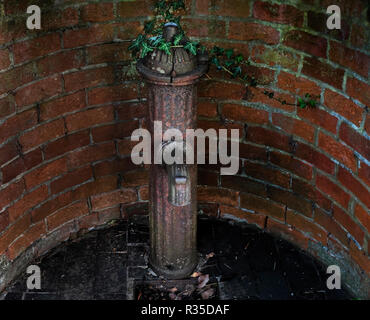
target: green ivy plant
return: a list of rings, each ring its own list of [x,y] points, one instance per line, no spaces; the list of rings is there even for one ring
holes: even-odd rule
[[[243,66],[250,64],[242,54],[236,54],[233,49],[227,49],[216,46],[209,49],[197,41],[193,41],[186,37],[185,33],[181,25],[181,16],[182,10],[186,9],[185,4],[183,0],[158,0],[155,5],[155,14],[153,18],[145,23],[143,32],[135,38],[129,48],[132,56],[132,60],[127,74],[132,75],[136,74],[136,64],[139,58],[143,58],[149,53],[155,50],[160,50],[165,52],[166,54],[171,55],[171,49],[182,47],[190,53],[194,55],[203,54],[207,51],[209,55],[209,60],[218,70],[226,73],[232,78],[237,79],[246,84],[246,90],[249,87],[257,87],[258,83],[256,79],[250,76],[245,72]],[[162,36],[164,24],[171,22],[178,24],[178,33],[171,42],[167,42]],[[298,106],[302,108],[310,107],[315,108],[317,105],[316,97],[306,93],[304,96],[298,98]],[[276,97],[275,93],[264,89],[263,93],[271,99],[279,102],[283,105],[289,105],[296,106],[297,104]]]

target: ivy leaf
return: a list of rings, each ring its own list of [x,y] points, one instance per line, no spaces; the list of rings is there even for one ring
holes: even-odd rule
[[[184,4],[183,0],[177,0],[179,1],[175,1],[172,5],[172,6],[175,11],[179,9],[185,9],[185,2]]]
[[[151,41],[151,45],[155,47],[159,47],[157,46],[161,43],[162,39],[163,41],[162,36],[156,36],[149,39]]]
[[[171,43],[163,41],[158,48],[163,51],[168,55],[171,55]]]
[[[239,63],[243,62],[244,58],[242,54],[240,54],[235,57],[235,63],[237,64],[241,64]]]
[[[151,20],[151,21],[145,23],[144,29],[145,33],[150,34],[153,32],[155,24],[155,20]]]
[[[309,105],[313,108],[315,108],[317,104],[318,103],[314,100],[309,100]]]
[[[157,2],[155,6],[157,9],[161,10],[165,9],[166,5],[166,0],[161,0]]]
[[[232,66],[234,62],[232,61],[234,60],[226,60],[225,63],[226,67],[228,67]]]
[[[181,40],[183,39],[183,35],[181,33],[177,35],[176,34],[174,41],[174,45],[177,46],[178,46]]]
[[[227,49],[225,52],[227,58],[230,59],[233,57],[234,53],[234,49]]]
[[[240,66],[238,66],[234,68],[233,71],[233,77],[235,78],[242,73],[242,70]]]
[[[298,102],[301,109],[302,107],[302,109],[306,107],[306,103],[302,98],[298,98]]]
[[[216,55],[219,56],[223,55],[225,50],[222,48],[215,46],[214,46],[211,52],[211,53]]]
[[[140,58],[142,58],[146,57],[148,53],[153,51],[153,48],[149,46],[147,42],[143,42],[142,44]]]
[[[198,43],[196,42],[188,42],[185,46],[184,48],[194,55],[198,54],[197,53],[197,47]]]
[[[139,35],[133,42],[129,47],[128,49],[131,50],[139,50],[142,44],[145,40],[145,37],[143,35]]]

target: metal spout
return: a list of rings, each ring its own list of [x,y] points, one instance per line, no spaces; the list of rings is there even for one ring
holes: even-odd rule
[[[176,164],[167,166],[167,170],[169,182],[169,195],[168,200],[172,205],[177,206],[188,206],[191,202],[191,182],[189,176],[187,165],[181,164],[183,165]]]
[[[166,158],[169,154],[173,154],[182,155],[179,159],[175,159],[174,163],[169,165],[165,165],[168,178],[169,195],[168,198],[169,203],[175,206],[181,207],[189,205],[191,202],[191,180],[189,176],[188,167],[187,165],[183,163],[186,156],[186,147],[184,143],[180,143],[176,141],[170,141],[168,142],[164,142],[162,146],[163,149],[164,163],[166,163]]]

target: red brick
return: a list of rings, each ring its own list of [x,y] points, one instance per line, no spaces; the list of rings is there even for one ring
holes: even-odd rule
[[[218,186],[219,176],[218,172],[209,171],[200,169],[199,171],[198,169],[198,185],[203,185],[214,186]]]
[[[221,189],[214,187],[210,187],[198,186],[198,190],[197,194],[199,203],[200,202],[213,202],[226,205],[237,206],[238,204],[239,192],[233,191],[226,189]]]
[[[226,34],[226,22],[212,19],[213,20],[197,19],[192,18],[190,19],[182,19],[183,26],[186,31],[187,36],[194,37],[212,37],[225,38]]]
[[[125,156],[131,156],[132,151],[133,147],[137,145],[138,143],[139,142],[128,140],[130,139],[124,139],[126,140],[122,140],[118,141],[118,151],[120,155]]]
[[[32,130],[27,132],[21,136],[19,140],[21,145],[22,145],[23,151],[26,151],[42,144],[49,141],[62,136],[65,134],[64,121],[63,119],[59,119],[39,126]]]
[[[46,231],[45,222],[41,222],[37,224],[32,226],[19,238],[8,248],[8,254],[10,259],[13,260],[18,256],[26,249],[35,241],[39,239]]]
[[[134,171],[133,171],[125,173],[123,175],[122,187],[128,188],[129,187],[136,187],[149,184],[149,173],[147,170],[143,170],[137,171],[138,170]]]
[[[309,142],[313,143],[315,134],[315,128],[308,124],[300,120],[290,117],[288,117],[279,113],[272,113],[272,122],[275,126],[279,127],[284,131],[291,134],[298,136]]]
[[[284,72],[280,72],[279,76],[278,77],[278,87],[281,89],[286,90],[298,95],[303,96],[307,93],[313,96],[318,96],[321,92],[321,88],[314,82],[301,77],[297,77],[288,73]]]
[[[324,244],[326,244],[326,232],[309,220],[305,218],[301,215],[297,214],[290,210],[287,210],[286,217],[286,222],[290,225],[305,233],[307,233],[314,239]]]
[[[370,232],[370,215],[369,210],[365,210],[361,205],[357,204],[356,203],[355,210],[355,215],[356,217],[365,228],[366,228],[368,233]]]
[[[290,176],[277,170],[270,167],[258,164],[247,162],[246,161],[245,168],[246,174],[257,179],[269,182],[273,184],[281,186],[287,188],[289,188],[290,180]]]
[[[244,211],[238,208],[227,206],[222,206],[224,205],[220,206],[220,211],[221,217],[225,218],[231,215],[239,219],[245,220],[250,224],[255,224],[259,226],[260,228],[264,228],[264,225],[266,218],[264,215],[260,214],[251,213],[247,211]]]
[[[148,186],[144,186],[139,188],[139,196],[141,201],[148,201],[149,199],[149,188]]]
[[[274,82],[275,76],[275,71],[270,69],[259,66],[254,66],[249,64],[244,67],[244,73],[248,75],[249,77],[254,79],[259,85],[269,85]]]
[[[66,92],[78,90],[89,87],[94,87],[98,85],[107,84],[111,84],[114,80],[114,73],[112,67],[103,67],[101,68],[84,70],[71,73],[64,75],[65,87]]]
[[[92,109],[76,113],[66,117],[66,125],[69,132],[83,129],[88,128],[95,125],[107,123],[114,121],[114,110],[112,106],[104,106],[104,107]]]
[[[230,130],[232,129],[239,130],[239,136],[240,138],[243,134],[243,125],[238,123],[234,123],[228,122],[223,123],[218,121],[202,120],[198,120],[198,128],[203,130],[206,131],[209,129],[213,129],[217,131],[221,129],[225,129]]]
[[[11,69],[5,72],[0,74],[0,94],[8,93],[8,92],[17,88],[23,85],[32,81],[36,80],[37,74],[34,69],[33,62],[25,65]]]
[[[283,190],[272,187],[269,186],[268,190],[268,194],[269,198],[270,198],[276,202],[278,202],[287,205],[287,207],[301,213],[306,216],[308,217],[312,217],[312,211],[313,211],[311,202],[306,200],[299,195],[297,195],[288,191]]]
[[[355,78],[349,77],[347,79],[347,86],[346,91],[349,96],[360,101],[361,102],[365,105],[370,105],[370,85],[367,84]]]
[[[254,3],[253,16],[258,19],[267,21],[272,22],[292,25],[297,26],[302,26],[303,22],[303,17],[304,13],[296,8],[292,6],[283,4],[282,5],[274,4],[267,3],[267,2],[258,1]]]
[[[295,174],[308,180],[312,180],[312,166],[305,163],[299,160],[294,158],[290,155],[288,155],[272,151],[271,153],[270,151],[270,161],[274,164],[286,169]]]
[[[63,52],[49,56],[37,61],[36,64],[37,71],[40,77],[46,77],[56,73],[61,73],[68,70],[73,69],[79,68],[85,65],[85,61],[82,50],[75,50],[71,51]]]
[[[279,31],[271,27],[251,22],[247,22],[231,21],[230,24],[229,38],[233,40],[241,40],[248,41],[259,40],[264,42],[268,44],[277,44],[280,39],[280,35]]]
[[[305,57],[302,70],[302,73],[308,76],[312,77],[330,85],[338,89],[342,88],[343,77],[345,71],[338,68],[334,68],[328,64],[320,61],[316,58]]]
[[[206,15],[220,15],[225,17],[227,16],[245,18],[249,16],[250,12],[250,3],[243,0],[235,0],[231,3],[227,1],[220,1],[216,5],[214,1],[208,0],[197,0],[196,3],[196,13]]]
[[[350,254],[353,259],[367,275],[370,275],[370,259],[368,255],[362,250],[359,250],[356,245],[352,242],[350,244]]]
[[[79,228],[82,229],[89,229],[94,227],[95,226],[99,225],[98,219],[98,215],[95,211],[94,213],[81,217],[78,220]]]
[[[50,53],[55,52],[61,49],[61,44],[60,35],[57,33],[54,33],[30,40],[25,41],[14,44],[13,52],[14,54],[14,60],[15,64],[17,64],[43,56]]]
[[[86,106],[86,100],[84,91],[80,91],[75,93],[49,101],[40,105],[40,120],[43,121],[51,119],[83,108]]]
[[[72,7],[62,10],[58,10],[54,9],[46,15],[43,16],[42,25],[42,29],[48,31],[58,29],[65,27],[71,27],[77,25],[79,21],[79,12],[77,8],[70,8]]]
[[[345,208],[347,208],[349,203],[350,197],[346,192],[335,183],[330,180],[324,176],[320,175],[318,175],[316,179],[316,186],[322,191],[327,194],[335,200],[341,205]]]
[[[203,97],[223,99],[229,99],[240,100],[243,98],[245,91],[245,86],[240,83],[232,83],[234,84],[220,82],[216,81],[202,81],[199,86],[199,97]]]
[[[282,49],[273,48],[261,45],[257,45],[253,47],[251,56],[254,62],[266,64],[270,66],[279,66],[290,69],[294,71],[298,71],[299,60],[296,55],[290,52],[286,51]]]
[[[1,190],[0,191],[0,208],[3,208],[21,196],[24,190],[24,183],[23,179],[18,181],[11,184],[5,188]]]
[[[225,104],[222,108],[222,115],[226,118],[231,120],[243,122],[263,124],[267,124],[269,120],[268,118],[269,114],[267,111],[252,108],[245,106],[234,104]]]
[[[67,171],[66,160],[67,159],[63,158],[54,161],[43,166],[33,171],[25,176],[25,181],[27,189],[29,190],[36,186],[53,178]]]
[[[197,105],[197,108],[198,116],[201,116],[209,118],[214,118],[218,116],[217,105],[215,102],[209,101],[199,101]]]
[[[15,99],[18,108],[24,106],[30,105],[32,104],[61,93],[62,89],[61,77],[58,75],[42,80],[27,86],[19,90],[15,94]]]
[[[292,95],[288,94],[281,93],[270,90],[268,91],[274,93],[274,98],[279,99],[282,101],[286,100],[287,104],[283,104],[275,100],[264,94],[265,89],[249,87],[247,88],[246,101],[254,103],[262,103],[270,107],[285,110],[289,112],[294,112],[296,108],[295,103],[295,99]]]
[[[8,227],[9,223],[9,216],[8,211],[2,211],[4,212],[0,213],[0,234]]]
[[[298,143],[296,150],[294,154],[298,157],[312,164],[321,170],[325,171],[330,174],[334,174],[335,165],[333,161],[332,161],[327,157],[323,154],[314,149],[310,146],[302,143]]]
[[[338,173],[337,175],[338,179],[342,185],[351,191],[357,197],[368,207],[370,207],[370,205],[369,188],[367,188],[363,185],[356,179],[354,177],[351,173],[341,167],[339,167]]]
[[[367,133],[368,133],[369,136],[370,134],[370,117],[368,113],[366,116],[366,119],[364,128]]]
[[[90,142],[89,131],[84,131],[70,134],[47,145],[44,149],[45,159],[47,160],[56,157],[73,150],[88,145]]]
[[[267,161],[267,153],[266,148],[262,147],[258,147],[249,144],[241,143],[239,145],[239,157],[244,159],[255,160],[263,161]]]
[[[299,108],[298,111],[298,116],[301,118],[305,119],[314,124],[322,128],[335,134],[337,130],[337,125],[338,119],[327,112],[321,109],[315,108],[309,108],[303,108],[305,109]]]
[[[370,157],[370,139],[367,138],[356,131],[345,123],[343,122],[340,128],[339,135],[340,139],[364,156],[365,158],[369,159]]]
[[[101,142],[116,139],[120,139],[131,136],[132,132],[136,129],[139,128],[139,121],[135,120],[132,121],[104,126],[99,127],[91,129],[94,142]]]
[[[334,219],[342,225],[359,243],[361,246],[363,243],[364,233],[359,226],[353,219],[352,217],[348,215],[345,211],[334,205],[333,210],[333,215]]]
[[[110,208],[97,212],[99,223],[105,223],[115,219],[119,219],[121,216],[120,206],[118,206]]]
[[[240,206],[245,209],[253,211],[256,213],[263,214],[276,218],[283,221],[285,213],[285,206],[278,204],[266,199],[254,196],[255,195],[246,194],[242,193],[240,196]]]
[[[1,166],[5,163],[16,157],[19,153],[17,143],[18,142],[14,139],[12,140],[6,144],[0,147],[0,166]]]
[[[362,48],[366,45],[367,41],[369,35],[368,30],[365,26],[353,24],[352,27],[350,41],[353,47]]]
[[[319,137],[319,147],[328,153],[333,157],[346,166],[352,170],[356,170],[357,165],[357,161],[353,151],[346,147],[341,143],[335,140],[331,137],[320,132]]]
[[[27,194],[23,196],[23,198],[18,201],[12,206],[8,209],[9,215],[9,219],[11,223],[15,221],[26,212],[33,207],[45,200],[48,196],[48,187],[46,186],[41,186],[41,187],[32,192]]]
[[[335,0],[335,3],[331,0],[323,0],[321,1],[321,5],[324,9],[331,5],[335,4],[339,6],[343,15],[351,17],[351,18],[356,17],[360,17],[363,11],[365,6],[365,2],[361,1],[351,1],[349,2],[345,0]]]
[[[8,68],[10,66],[10,62],[9,51],[8,49],[4,49],[0,50],[0,70]]]
[[[359,177],[369,186],[370,186],[370,166],[366,165],[365,163],[361,162],[359,166],[358,173]]]
[[[83,7],[82,9],[81,16],[84,21],[91,22],[99,22],[108,21],[114,19],[113,7],[113,3],[92,3],[94,4],[89,4]]]
[[[0,238],[0,254],[3,254],[10,244],[25,231],[27,230],[30,225],[30,215],[25,215],[24,217],[19,220],[8,229]]]
[[[137,196],[135,190],[131,189],[121,189],[110,193],[100,194],[102,195],[93,196],[91,199],[93,210],[98,210],[110,207],[112,207],[118,204],[124,204],[131,203],[137,201]]]
[[[304,249],[308,249],[308,238],[299,231],[290,227],[290,226],[278,222],[271,219],[270,218],[267,222],[267,228],[270,232],[286,239],[289,241],[298,245]]]
[[[68,173],[63,176],[60,178],[54,181],[50,184],[51,193],[54,194],[58,193],[66,189],[83,183],[91,179],[93,175],[92,174],[92,170],[91,166],[86,166]]]
[[[17,177],[19,175],[25,172],[42,163],[43,159],[42,158],[42,153],[40,149],[36,149],[26,154],[21,156],[4,167],[2,169],[3,179],[3,183],[6,183]]]
[[[115,153],[115,146],[113,142],[109,142],[101,144],[89,146],[85,148],[73,152],[68,155],[68,167],[71,169],[79,167],[84,164],[113,157]]]
[[[64,48],[70,48],[83,46],[89,44],[104,42],[113,40],[114,32],[114,24],[97,24],[85,29],[71,30],[66,30],[63,35],[64,39]]]
[[[334,92],[328,89],[325,92],[325,103],[327,107],[343,116],[347,119],[354,123],[356,126],[360,126],[363,117],[364,109],[358,106],[354,103],[341,95]]]
[[[33,108],[18,114],[6,120],[0,127],[0,143],[2,143],[6,140],[20,132],[21,132],[37,124],[37,112],[35,108]]]
[[[327,231],[329,235],[332,235],[341,242],[344,246],[348,247],[349,241],[348,236],[347,238],[347,233],[333,218],[333,216],[326,213],[321,210],[317,209],[316,208],[315,213],[314,221]]]
[[[131,158],[126,158],[124,159],[120,159],[111,161],[111,160],[98,163],[98,164],[94,165],[94,168],[95,176],[99,177],[128,171],[138,168],[137,167],[136,165],[132,163]]]
[[[0,118],[6,117],[7,116],[13,113],[15,110],[14,100],[12,96],[8,96],[0,100]]]
[[[133,35],[137,35],[141,33],[143,29],[142,24],[138,21],[122,21],[124,22],[117,23],[118,28],[117,33],[117,38],[121,40],[131,40],[133,39]]]
[[[137,84],[133,83],[132,84],[109,87],[96,88],[89,91],[88,99],[90,105],[94,105],[117,101],[130,100],[138,98],[138,91]]]
[[[365,54],[356,50],[350,49],[337,42],[331,41],[330,44],[330,51],[329,55],[331,61],[335,62],[345,67],[352,69],[352,70],[365,78],[367,78],[370,65],[370,58]]]
[[[91,47],[87,48],[88,64],[95,64],[111,62],[118,62],[130,60],[130,55],[128,50],[129,44],[122,42],[121,43],[117,43],[105,44]]]
[[[258,195],[262,197],[266,197],[267,196],[266,189],[265,185],[263,183],[255,181],[247,177],[242,176],[238,176],[234,175],[236,176],[222,176],[221,179],[221,187],[239,191],[241,192],[250,193]]]
[[[144,118],[148,116],[148,106],[147,104],[137,103],[132,103],[126,104],[128,103],[123,103],[119,105],[116,108],[117,115],[119,120],[126,120],[139,119]],[[199,105],[198,103],[198,107],[199,109]]]
[[[51,231],[55,229],[69,221],[74,219],[80,216],[82,216],[88,213],[89,211],[86,201],[81,201],[60,210],[55,213],[47,218],[47,222],[48,230]]]
[[[278,132],[267,129],[260,127],[249,127],[247,133],[247,141],[259,144],[261,145],[273,147],[281,150],[289,152],[291,148],[289,143],[290,143],[289,137],[285,135]]]
[[[137,0],[135,1],[129,1],[119,2],[118,6],[117,7],[117,12],[119,16],[124,18],[129,17],[147,16],[151,16],[152,14],[151,8],[150,1],[146,0]]]
[[[307,53],[316,57],[326,58],[327,44],[327,39],[317,36],[315,36],[305,32],[297,30],[291,30],[285,35],[283,44],[287,46]]]

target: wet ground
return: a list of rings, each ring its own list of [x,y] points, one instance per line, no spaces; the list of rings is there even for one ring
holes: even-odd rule
[[[345,290],[327,290],[326,285],[327,277],[324,266],[289,243],[247,225],[242,225],[201,216],[198,225],[198,247],[200,262],[197,271],[209,278],[209,284],[216,286],[217,299],[258,300],[294,300],[298,299],[315,300],[352,299]],[[148,293],[140,292],[149,280],[158,280],[157,276],[147,267],[149,242],[149,234],[147,217],[136,216],[129,221],[117,221],[108,228],[92,231],[77,240],[62,244],[40,260],[35,262],[41,269],[41,290],[27,290],[26,285],[26,274],[15,281],[0,298],[7,300],[116,300],[148,299]]]

